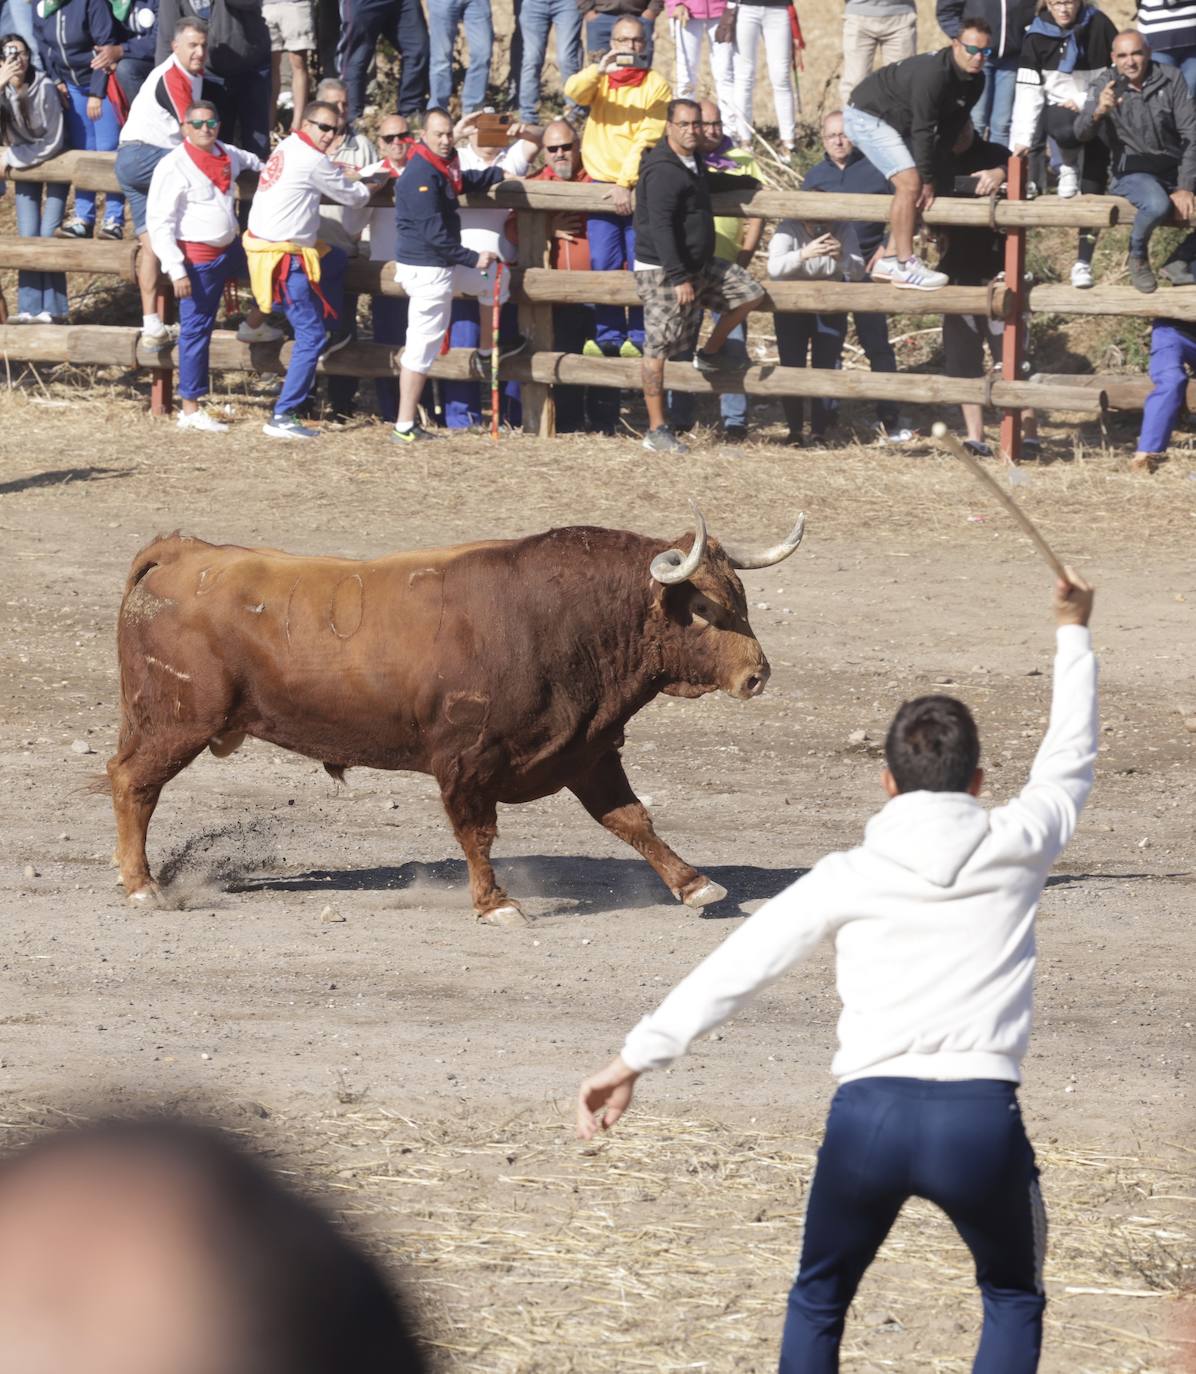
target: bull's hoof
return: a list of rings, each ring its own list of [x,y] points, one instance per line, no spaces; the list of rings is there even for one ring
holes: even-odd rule
[[[151,882],[129,895],[128,901],[131,906],[149,909],[158,907],[161,903],[161,895],[159,887],[156,883]]]
[[[510,901],[484,912],[477,913],[477,920],[482,923],[508,927],[525,927],[532,924],[531,918],[515,903]]]
[[[699,884],[693,891],[683,894],[682,901],[689,907],[696,909],[723,901],[727,896],[727,890],[720,885],[708,879],[702,879]]]

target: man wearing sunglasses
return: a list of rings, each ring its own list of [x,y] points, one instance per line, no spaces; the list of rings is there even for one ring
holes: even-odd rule
[[[197,101],[184,113],[182,145],[168,153],[156,166],[147,197],[146,226],[153,252],[170,280],[179,305],[179,429],[220,432],[229,428],[200,408],[200,401],[209,391],[209,356],[211,337],[226,283],[245,276],[248,270],[237,218],[234,184],[242,171],[261,171],[261,161],[252,153],[219,143],[220,118],[213,102]],[[255,304],[246,320],[248,338],[258,341],[280,340],[282,332],[266,324]]]
[[[935,178],[950,164],[952,148],[984,89],[984,64],[992,52],[991,28],[985,19],[967,15],[951,44],[935,53],[922,54],[879,69],[857,86],[843,117],[847,137],[894,187],[889,241],[872,270],[872,278],[909,289],[936,290],[948,284],[946,274],[928,268],[912,251],[917,217],[933,203]]]
[[[311,395],[320,354],[348,342],[348,333],[337,329],[343,305],[343,278],[348,258],[344,251],[318,242],[321,197],[343,205],[364,207],[370,199],[372,186],[363,182],[358,171],[338,168],[326,155],[342,132],[341,114],[334,104],[316,101],[303,110],[299,129],[278,145],[265,167],[251,209],[244,241],[255,299],[264,312],[280,305],[294,328],[295,342],[282,389],[264,433],[279,439],[306,440],[318,437],[318,431],[302,426],[297,415]]]
[[[380,169],[393,186],[406,167],[410,149],[415,140],[406,116],[391,114],[384,116],[378,127],[377,144],[381,161]],[[370,297],[373,342],[397,348],[403,344],[407,334],[408,302],[406,298],[379,293]],[[397,255],[397,232],[393,205],[380,205],[371,211],[369,233],[369,255],[371,261],[393,262]],[[389,376],[377,378],[375,384],[379,414],[393,426],[398,415],[398,378]]]

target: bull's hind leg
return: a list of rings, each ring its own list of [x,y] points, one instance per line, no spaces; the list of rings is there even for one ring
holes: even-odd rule
[[[683,861],[655,832],[650,814],[631,788],[618,753],[612,750],[597,761],[586,775],[569,783],[570,789],[591,815],[613,834],[633,847],[652,867],[677,899],[696,909],[721,900],[727,895],[724,889]]]
[[[207,738],[155,740],[152,746],[136,734],[122,740],[118,751],[107,764],[116,824],[117,840],[115,856],[124,888],[132,903],[154,904],[159,891],[149,869],[146,851],[147,831],[163,786],[197,756],[207,744]]]
[[[443,803],[468,865],[471,896],[478,920],[495,925],[525,925],[529,923],[527,916],[498,883],[490,859],[490,851],[497,834],[497,810],[495,801],[472,795],[469,788],[441,776],[440,781]]]

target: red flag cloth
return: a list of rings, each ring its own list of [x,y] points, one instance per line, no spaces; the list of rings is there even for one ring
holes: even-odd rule
[[[639,86],[644,82],[648,73],[648,67],[620,67],[609,70],[605,73],[607,81],[614,87],[630,86]]]
[[[804,71],[804,60],[803,53],[806,46],[795,5],[789,4],[788,9],[790,28],[796,54],[797,67],[799,71]]]
[[[123,126],[127,119],[130,106],[128,99],[116,76],[115,70],[108,73],[106,94],[112,105],[117,117],[118,123]]]
[[[205,174],[222,193],[228,193],[231,187],[231,160],[226,150],[218,143],[213,144],[214,151],[210,152],[201,150],[185,139],[183,147],[190,158],[200,171]]]
[[[419,157],[426,161],[448,179],[455,195],[460,195],[463,188],[463,177],[456,152],[448,160],[444,159],[435,154],[423,141],[411,145],[409,157]]]

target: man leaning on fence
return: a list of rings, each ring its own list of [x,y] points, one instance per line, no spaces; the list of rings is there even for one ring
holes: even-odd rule
[[[671,430],[665,415],[664,366],[666,359],[692,352],[693,367],[707,376],[744,370],[745,359],[724,352],[728,338],[765,293],[740,265],[714,256],[715,235],[711,190],[755,189],[759,184],[755,177],[708,172],[700,152],[701,108],[694,100],[675,100],[669,104],[665,138],[642,159],[637,197],[634,278],[645,313],[645,347],[641,374],[650,427],[643,446],[654,452],[685,453],[686,447]],[[718,312],[718,320],[704,350],[696,348],[704,308]]]
[[[372,193],[356,171],[337,168],[326,155],[341,129],[339,112],[333,104],[312,102],[303,113],[299,129],[278,145],[264,169],[251,209],[244,242],[254,296],[263,312],[280,305],[294,329],[294,344],[282,389],[263,433],[287,441],[316,439],[318,432],[301,424],[298,415],[312,393],[320,354],[348,342],[349,334],[340,325],[347,254],[318,241],[321,196],[345,205],[366,206]]]
[[[220,119],[214,102],[197,101],[186,110],[183,122],[184,142],[157,163],[150,185],[146,209],[147,233],[155,255],[172,286],[179,303],[179,428],[222,433],[229,428],[200,407],[200,399],[209,392],[209,357],[211,336],[226,283],[248,274],[237,218],[234,185],[242,170],[259,171],[262,165],[255,154],[218,142]],[[238,337],[252,341],[281,340],[281,331],[264,324],[261,313],[254,307]]]

